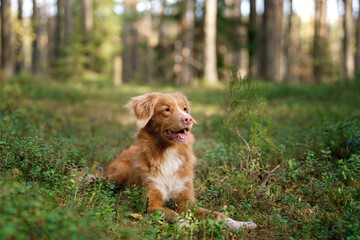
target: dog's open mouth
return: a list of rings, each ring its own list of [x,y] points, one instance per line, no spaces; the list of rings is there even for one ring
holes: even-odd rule
[[[178,143],[187,143],[188,139],[188,135],[187,133],[189,130],[189,128],[185,128],[178,131],[173,131],[168,129],[164,131],[163,132],[164,136],[170,140],[172,140]]]

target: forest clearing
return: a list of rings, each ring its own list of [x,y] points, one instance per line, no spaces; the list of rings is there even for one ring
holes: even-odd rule
[[[251,106],[246,106],[261,114],[252,116],[255,120],[246,119],[239,123],[238,129],[251,147],[251,162],[247,147],[227,123],[233,117],[226,114],[229,92],[226,86],[189,88],[185,87],[155,87],[127,85],[117,89],[106,83],[87,83],[75,84],[29,78],[12,79],[11,83],[1,88],[0,131],[1,180],[0,233],[1,238],[26,239],[30,238],[75,239],[83,238],[138,239],[181,239],[202,238],[206,239],[251,238],[259,239],[340,238],[355,239],[359,237],[359,216],[360,126],[359,122],[360,86],[358,82],[345,82],[334,85],[306,86],[287,86],[270,83],[262,83],[251,88],[262,96],[262,100],[252,97]],[[224,212],[234,219],[247,221],[251,220],[264,227],[258,230],[232,232],[211,218],[199,219],[190,214],[186,217],[192,223],[189,228],[180,229],[177,223],[163,221],[161,214],[146,214],[146,199],[142,190],[134,187],[118,190],[102,179],[89,184],[79,181],[79,174],[95,174],[99,166],[104,167],[123,149],[134,143],[135,118],[123,107],[132,96],[154,91],[172,92],[180,90],[184,92],[192,103],[192,114],[198,123],[192,131],[196,138],[195,149],[199,162],[196,173],[195,186],[196,197],[200,206]],[[70,166],[78,169],[69,173],[66,168]],[[237,89],[250,88],[243,85]]]
[[[131,0],[0,0],[0,239],[360,239],[360,0]],[[195,190],[196,203],[192,209],[180,215],[187,225],[164,220],[164,212],[147,213],[148,201],[145,190],[135,185],[117,187],[101,177],[105,167],[130,145],[135,144],[136,119],[125,106],[132,97],[156,91],[165,93],[182,92],[191,101],[191,115],[197,122],[190,131],[196,138],[193,150],[198,160],[193,186]],[[255,230],[229,230],[224,222],[212,216],[199,218],[196,214],[200,207],[224,213],[224,218],[244,222],[254,222],[260,227]],[[181,208],[177,201],[169,201],[165,210]],[[180,131],[166,131],[170,137],[190,129],[182,127]]]

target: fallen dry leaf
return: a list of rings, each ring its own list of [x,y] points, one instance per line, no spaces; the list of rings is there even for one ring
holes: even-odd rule
[[[141,214],[133,213],[131,213],[130,216],[131,216],[135,219],[140,220],[144,219],[143,218]]]

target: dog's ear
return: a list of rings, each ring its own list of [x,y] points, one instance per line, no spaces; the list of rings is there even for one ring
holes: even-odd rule
[[[154,109],[158,99],[158,93],[150,93],[142,95],[132,98],[129,102],[125,107],[126,107],[132,110],[137,119],[137,125],[139,129],[144,128],[149,121],[152,117],[154,113]]]

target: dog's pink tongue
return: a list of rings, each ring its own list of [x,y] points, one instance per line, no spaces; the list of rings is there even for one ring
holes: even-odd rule
[[[183,142],[187,141],[187,139],[188,135],[185,133],[177,133],[176,136],[177,134],[177,139]]]

